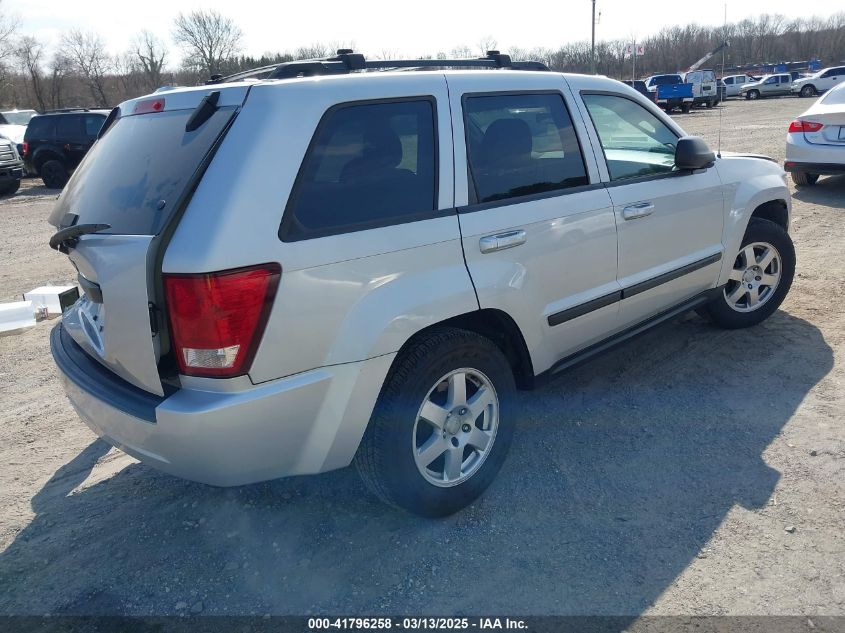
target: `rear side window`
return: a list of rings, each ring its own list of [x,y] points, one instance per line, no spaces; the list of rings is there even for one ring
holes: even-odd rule
[[[436,208],[436,147],[435,106],[432,97],[407,100],[342,105],[329,110],[323,117],[301,166],[280,230],[280,237],[286,242],[406,222],[429,217]]]
[[[45,116],[33,118],[29,123],[24,136],[29,139],[50,139],[55,137],[55,123],[56,117]]]
[[[83,134],[81,124],[82,117],[79,115],[64,115],[57,118],[57,134],[60,139],[67,140],[82,140]]]
[[[668,173],[674,171],[674,156],[677,137],[663,122],[641,105],[622,96],[599,94],[585,94],[583,98],[600,140],[611,179],[615,180]]]
[[[54,208],[50,221],[54,225],[61,225],[67,213],[78,214],[77,223],[105,223],[112,226],[102,233],[137,235],[156,235],[162,230],[193,182],[193,176],[234,114],[235,108],[220,108],[196,130],[186,133],[185,126],[193,111],[189,109],[120,117],[93,146],[73,175]],[[78,121],[82,133],[82,122]]]
[[[565,189],[588,184],[586,170],[576,135],[562,96],[557,93],[543,94],[520,94],[469,96],[464,97],[464,118],[471,183],[477,202],[488,202]]]

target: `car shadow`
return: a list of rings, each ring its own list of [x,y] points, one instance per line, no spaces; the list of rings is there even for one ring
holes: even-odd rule
[[[837,209],[845,209],[845,175],[839,175],[835,176],[821,176],[815,185],[797,187],[793,195],[795,199],[812,204],[817,204],[826,206]]]
[[[385,506],[366,493],[353,469],[232,489],[219,489],[182,481],[135,463],[92,485],[82,485],[107,448],[97,440],[55,474],[32,499],[33,519],[0,556],[0,614],[170,614],[174,613],[245,614],[594,614],[638,615],[650,606],[699,555],[728,513],[737,505],[752,510],[765,506],[780,475],[763,461],[763,454],[809,392],[833,367],[833,354],[819,330],[810,323],[780,311],[762,325],[748,330],[721,331],[693,315],[672,323],[567,374],[536,391],[519,395],[521,412],[509,459],[489,491],[469,508],[444,520],[424,520]]]

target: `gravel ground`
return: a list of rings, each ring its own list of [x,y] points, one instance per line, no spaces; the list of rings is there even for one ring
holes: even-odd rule
[[[467,510],[445,520],[427,521],[384,507],[367,494],[352,469],[235,489],[214,489],[162,475],[99,442],[80,422],[61,392],[48,351],[49,322],[0,340],[0,614],[305,614],[309,613],[564,614],[845,614],[845,428],[845,325],[842,304],[845,293],[845,178],[826,178],[815,187],[794,192],[794,234],[799,262],[794,287],[780,311],[759,328],[720,332],[691,314],[524,396],[521,417],[509,459],[489,492]],[[69,263],[45,245],[51,232],[45,220],[55,195],[29,182],[15,198],[0,200],[0,300],[12,300],[32,286],[75,279]],[[769,154],[782,162],[787,124],[810,103],[796,98],[751,102],[730,101],[720,109],[677,116],[680,124],[716,145],[721,114],[723,149]]]

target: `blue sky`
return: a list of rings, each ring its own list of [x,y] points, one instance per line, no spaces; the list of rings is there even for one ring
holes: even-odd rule
[[[525,4],[488,0],[481,2],[430,0],[421,4],[383,0],[296,2],[263,2],[252,0],[205,0],[201,2],[181,0],[145,0],[125,3],[112,0],[77,0],[70,2],[51,0],[2,0],[0,8],[21,18],[21,30],[54,44],[65,30],[77,27],[99,31],[113,54],[126,49],[133,35],[143,28],[153,31],[170,44],[171,23],[178,13],[202,7],[216,9],[233,18],[244,32],[244,52],[255,54],[290,49],[316,42],[353,43],[357,49],[372,55],[385,51],[407,55],[431,54],[465,44],[475,49],[482,39],[492,35],[503,52],[510,47],[557,46],[565,42],[590,39],[590,0],[561,1],[537,0]],[[722,24],[725,5],[720,2],[675,2],[647,0],[599,0],[596,5],[602,16],[597,27],[597,39],[611,39],[650,34],[663,26],[694,21],[703,24]],[[727,4],[729,22],[765,12],[795,16],[795,0],[733,0]],[[815,0],[808,7],[813,14],[826,17],[845,8],[841,0]],[[180,55],[175,51],[169,63],[176,64]]]

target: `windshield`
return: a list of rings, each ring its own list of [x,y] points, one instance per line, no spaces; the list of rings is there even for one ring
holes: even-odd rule
[[[23,111],[2,112],[2,116],[8,124],[21,125],[27,125],[31,118],[37,114],[34,110],[25,110]]]
[[[185,126],[193,111],[189,109],[122,117],[96,142],[72,177],[59,199],[50,218],[50,223],[58,227],[67,213],[79,215],[77,223],[105,223],[112,226],[105,233],[136,235],[154,235],[159,233],[173,214],[199,166],[234,114],[234,107],[218,109],[197,131],[185,132]]]

